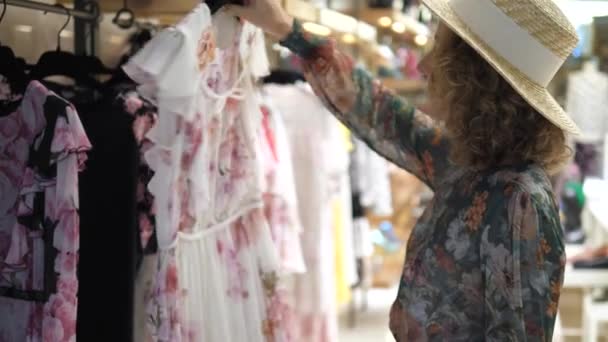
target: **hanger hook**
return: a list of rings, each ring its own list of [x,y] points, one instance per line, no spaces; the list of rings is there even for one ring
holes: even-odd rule
[[[61,4],[57,4],[55,5],[65,10],[67,18],[66,22],[64,24],[60,29],[57,35],[57,51],[61,51],[61,34],[67,27],[68,26],[72,16],[71,11],[67,8]]]
[[[2,11],[0,15],[0,21],[1,23],[3,19],[7,10],[7,1],[5,0],[1,1],[3,2],[3,7]]]
[[[128,7],[127,0],[123,0],[123,7],[117,11],[114,18],[113,18],[112,22],[118,26],[123,29],[129,29],[135,25],[135,15],[133,11]]]

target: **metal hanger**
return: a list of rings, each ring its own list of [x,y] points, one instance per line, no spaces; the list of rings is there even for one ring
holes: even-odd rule
[[[0,15],[0,21],[1,23],[3,19],[7,10],[7,1],[5,0],[3,0],[3,7],[2,11]]]
[[[117,12],[112,21],[116,25],[123,29],[128,29],[134,26],[135,22],[135,15],[132,10],[128,8],[127,0],[123,0],[123,7]]]
[[[85,64],[86,60],[69,52],[61,50],[61,34],[67,27],[72,17],[71,11],[64,6],[58,4],[57,6],[64,9],[68,18],[57,34],[57,47],[55,51],[48,51],[42,54],[37,62],[33,67],[30,73],[31,79],[42,80],[50,76],[65,76],[75,80],[77,84],[86,86],[95,89],[100,87],[100,83],[89,74],[90,67]]]
[[[64,6],[60,4],[55,5],[62,8],[66,11],[66,13],[67,19],[63,26],[60,29],[57,34],[57,51],[61,51],[61,34],[67,27],[68,26],[72,16],[70,11]]]

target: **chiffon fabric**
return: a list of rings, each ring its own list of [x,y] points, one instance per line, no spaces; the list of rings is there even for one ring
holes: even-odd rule
[[[76,274],[79,245],[79,218],[78,173],[83,167],[86,160],[86,152],[91,146],[76,112],[72,106],[36,81],[30,83],[24,94],[7,98],[10,88],[0,80],[0,100],[22,101],[14,111],[0,117],[0,219],[0,318],[0,341],[76,341],[76,328],[78,280]]]
[[[264,90],[265,94],[271,95],[274,104],[284,121],[291,151],[296,188],[298,210],[302,227],[301,241],[306,270],[306,274],[295,274],[293,281],[292,298],[296,323],[295,337],[297,342],[324,342],[337,341],[337,311],[336,242],[335,225],[339,218],[340,213],[333,211],[334,203],[342,198],[341,187],[347,177],[348,161],[348,153],[344,148],[344,141],[338,121],[332,117],[307,85],[300,83],[295,85],[265,85]]]
[[[247,23],[241,23],[224,13],[211,17],[208,7],[202,3],[177,25],[160,33],[125,66],[125,71],[140,85],[138,92],[158,106],[158,122],[146,136],[153,144],[144,157],[155,173],[148,186],[155,200],[157,233],[159,252],[156,278],[147,305],[150,339],[160,341],[281,341],[288,338],[282,327],[286,309],[277,293],[279,262],[263,210],[262,192],[264,185],[263,170],[259,144],[261,116],[259,101],[253,89],[253,78],[265,74],[268,68],[262,32]]]
[[[304,31],[300,22],[295,20],[291,32],[281,43],[300,56],[306,79],[333,114],[379,154],[418,177],[434,191],[434,197],[415,226],[410,237],[398,296],[391,310],[390,326],[396,341],[551,341],[562,286],[566,259],[559,211],[548,175],[540,165],[525,162],[479,170],[455,165],[447,158],[452,141],[441,126],[387,89],[356,65],[352,59],[338,50],[332,41]]]
[[[264,159],[265,173],[265,185],[264,194],[265,212],[280,259],[282,274],[300,274],[305,272],[306,268],[302,253],[301,238],[302,228],[299,216],[291,151],[284,121],[269,96],[262,96],[262,124],[264,139],[261,140]]]

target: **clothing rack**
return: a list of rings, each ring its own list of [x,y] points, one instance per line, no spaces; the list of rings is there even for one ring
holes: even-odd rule
[[[74,18],[74,53],[81,55],[95,55],[96,47],[96,36],[100,11],[97,1],[93,0],[74,0],[74,9],[67,8],[59,5],[54,5],[42,3],[30,0],[4,0],[6,5],[40,11],[47,13],[52,13],[69,16]]]

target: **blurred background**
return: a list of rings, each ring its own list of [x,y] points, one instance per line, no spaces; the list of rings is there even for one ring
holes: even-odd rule
[[[302,241],[302,256],[305,268],[292,272],[290,282],[316,289],[305,293],[311,297],[297,299],[319,304],[302,315],[316,319],[323,327],[310,334],[295,341],[328,342],[393,341],[388,329],[388,311],[396,296],[409,234],[433,193],[416,178],[392,165],[374,153],[335,122],[337,134],[325,142],[327,149],[342,159],[330,174],[323,175],[332,186],[333,195],[315,212],[299,212],[303,222],[315,215],[323,218],[323,225],[310,227],[303,223],[299,237]],[[566,169],[553,180],[559,200],[569,259],[560,306],[555,341],[608,341],[608,89],[608,0],[555,0],[575,25],[580,38],[580,44],[550,85],[551,91],[581,128],[584,134],[570,142],[575,154]],[[49,10],[40,4],[56,5],[52,0],[23,1],[7,0],[6,12],[0,23],[0,44],[10,49],[27,64],[35,64],[44,52],[56,49],[59,42],[62,51],[97,57],[108,69],[115,69],[162,29],[174,24],[197,5],[195,0],[100,0],[96,2],[63,0],[58,2],[68,8],[78,8],[84,14],[69,21],[62,31],[67,16]],[[421,58],[432,46],[434,19],[428,9],[413,0],[283,0],[285,9],[304,23],[304,29],[316,34],[334,38],[339,47],[354,57],[357,63],[382,80],[385,85],[415,104],[425,100],[425,83],[416,67]],[[266,49],[272,70],[299,72],[298,60],[274,40],[267,36]],[[291,146],[295,183],[307,181],[299,170],[306,167],[300,159],[307,153]],[[319,201],[305,191],[306,187],[296,185],[298,202]],[[136,298],[142,288],[134,287],[133,293]],[[314,278],[317,284],[307,284]],[[314,258],[323,256],[322,262]]]

